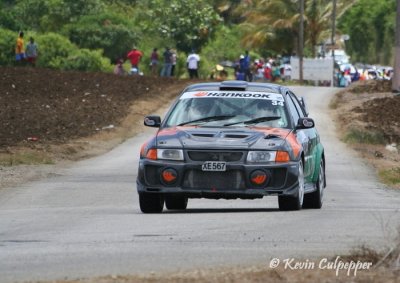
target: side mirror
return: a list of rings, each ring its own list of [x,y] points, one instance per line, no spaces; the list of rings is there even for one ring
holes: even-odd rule
[[[314,120],[311,118],[305,117],[301,117],[303,118],[299,118],[296,128],[297,129],[306,129],[313,128],[315,125]]]
[[[150,127],[160,127],[161,124],[161,120],[160,116],[146,116],[144,119],[144,125]]]

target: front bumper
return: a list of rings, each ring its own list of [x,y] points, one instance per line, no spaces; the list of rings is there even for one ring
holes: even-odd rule
[[[137,181],[137,189],[139,193],[181,194],[191,198],[233,199],[238,198],[248,199],[261,198],[267,195],[281,195],[294,196],[297,194],[298,182],[298,162],[262,164],[227,163],[225,172],[213,172],[201,170],[202,162],[193,162],[189,163],[160,160],[156,160],[141,159],[139,165]],[[250,174],[256,170],[262,170],[267,174],[268,178],[265,184],[258,186],[254,185],[250,179]],[[161,172],[168,168],[173,168],[178,173],[176,181],[172,184],[166,184],[161,177]]]

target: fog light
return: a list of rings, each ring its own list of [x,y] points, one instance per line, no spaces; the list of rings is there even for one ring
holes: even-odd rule
[[[169,168],[164,170],[163,170],[161,174],[162,181],[167,184],[171,184],[175,182],[177,178],[178,174],[175,169]]]
[[[259,170],[255,170],[257,171],[252,172],[250,176],[250,178],[251,182],[255,185],[260,186],[265,184],[268,178],[267,174],[263,171]]]

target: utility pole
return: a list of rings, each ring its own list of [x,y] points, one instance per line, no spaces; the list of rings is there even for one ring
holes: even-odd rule
[[[392,91],[395,93],[399,94],[400,92],[400,0],[397,0],[397,11],[396,22],[395,43],[395,57],[394,72],[392,80]]]
[[[304,39],[304,0],[300,0],[300,19],[299,38],[299,74],[300,84],[303,84],[303,59]]]
[[[336,1],[338,0],[333,0],[332,19],[332,25],[331,44],[331,48],[333,64],[333,70],[335,67],[335,46],[336,28]],[[332,76],[331,87],[335,86],[334,85],[335,74],[333,72]]]

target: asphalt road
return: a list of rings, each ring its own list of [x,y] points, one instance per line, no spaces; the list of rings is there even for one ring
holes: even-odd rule
[[[130,274],[182,270],[198,268],[237,265],[268,265],[270,259],[293,257],[297,259],[340,255],[364,243],[374,247],[384,247],[390,245],[396,229],[400,224],[400,192],[388,190],[378,183],[371,169],[350,150],[336,138],[334,125],[328,113],[328,103],[336,89],[293,87],[295,92],[307,98],[311,115],[315,120],[325,146],[327,163],[327,185],[324,205],[321,210],[306,210],[291,212],[279,212],[276,197],[269,197],[259,200],[189,200],[188,210],[184,212],[167,212],[157,215],[145,215],[140,212],[135,185],[138,152],[141,145],[155,129],[150,129],[144,134],[134,137],[105,155],[76,163],[73,167],[61,170],[54,177],[12,188],[0,190],[0,282],[9,282],[31,280],[46,280],[97,276],[113,274]]]

